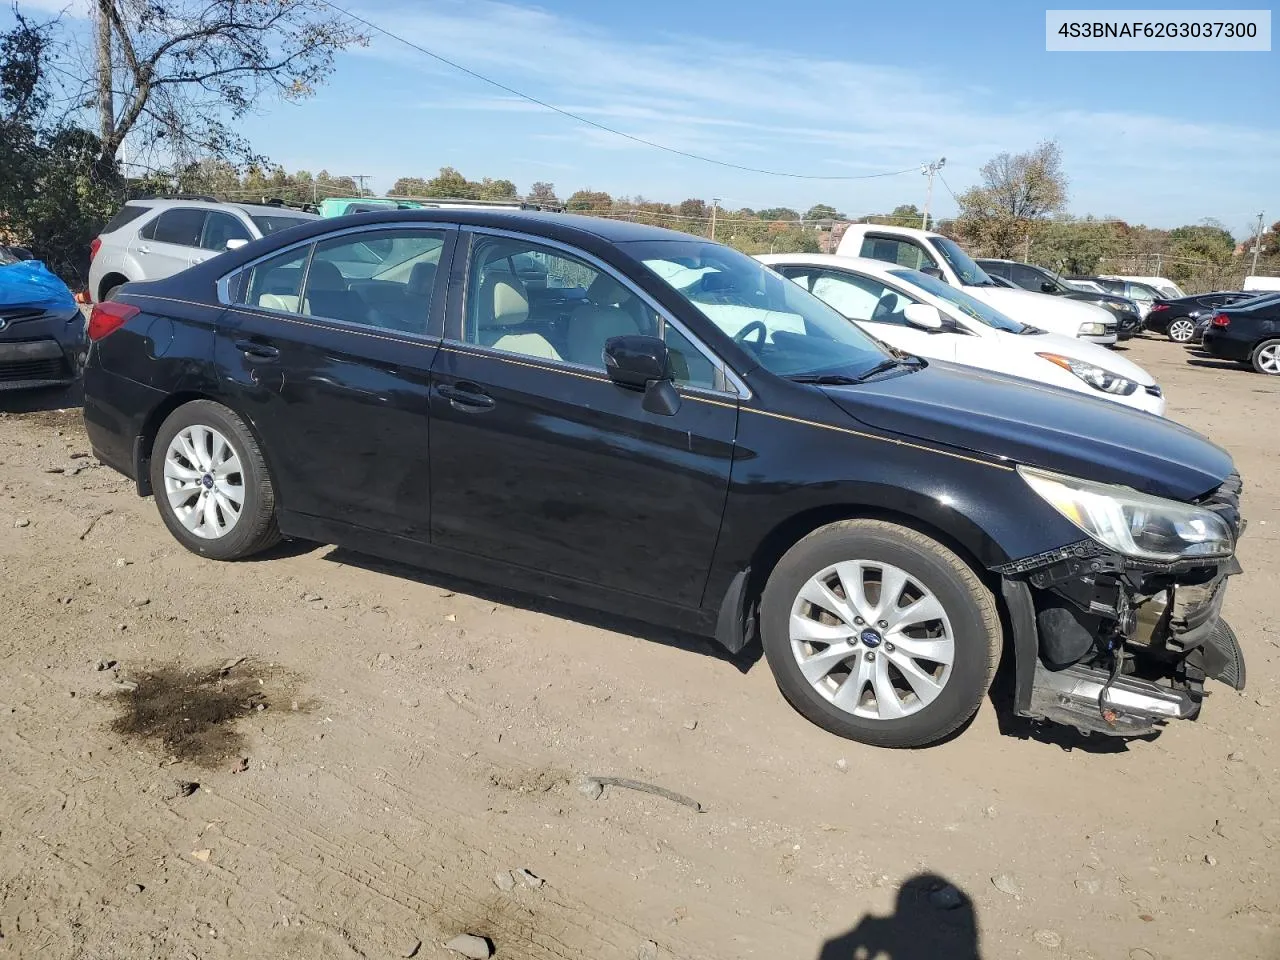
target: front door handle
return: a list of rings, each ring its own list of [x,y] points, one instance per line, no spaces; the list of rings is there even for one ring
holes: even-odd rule
[[[276,347],[248,340],[237,340],[234,344],[250,363],[264,363],[274,361],[279,358],[279,351]]]
[[[441,384],[436,388],[439,395],[449,400],[451,407],[461,412],[480,412],[494,407],[495,401],[477,384],[466,382],[461,382],[457,384]]]

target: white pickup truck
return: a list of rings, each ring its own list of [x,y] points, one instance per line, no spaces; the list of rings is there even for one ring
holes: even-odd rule
[[[1114,344],[1117,339],[1117,321],[1108,311],[1086,303],[997,285],[954,241],[937,233],[918,229],[872,224],[850,224],[842,238],[837,251],[840,256],[869,258],[919,270],[944,281],[987,303],[1020,323],[1050,332],[1106,345]]]

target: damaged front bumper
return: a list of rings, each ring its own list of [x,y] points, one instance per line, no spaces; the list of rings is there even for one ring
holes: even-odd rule
[[[1133,736],[1151,733],[1170,720],[1196,718],[1205,695],[1204,680],[1214,678],[1238,690],[1245,684],[1244,659],[1236,636],[1220,615],[1228,578],[1242,571],[1235,557],[1156,563],[1123,557],[1091,539],[1000,567],[1018,662],[1014,706],[1019,715],[1069,724],[1086,733]],[[1235,475],[1203,502],[1227,519],[1238,537],[1244,528],[1239,516],[1240,481]]]

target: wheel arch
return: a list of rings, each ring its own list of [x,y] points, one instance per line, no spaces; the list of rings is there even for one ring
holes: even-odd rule
[[[102,302],[105,298],[107,292],[116,286],[130,282],[129,278],[118,271],[113,270],[104,275],[102,279],[99,283],[97,291],[94,291],[96,302]]]
[[[149,412],[134,443],[134,467],[137,487],[139,496],[150,496],[153,492],[150,476],[150,463],[160,427],[173,412],[193,402],[208,401],[224,407],[232,412],[241,420],[254,436],[269,471],[274,475],[270,456],[252,419],[224,398],[213,394],[196,390],[184,390],[171,394]]]

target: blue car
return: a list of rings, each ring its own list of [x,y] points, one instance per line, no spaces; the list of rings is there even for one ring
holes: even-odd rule
[[[87,345],[85,321],[70,290],[39,261],[19,260],[6,250],[0,250],[0,391],[5,391],[69,385],[77,378]]]

